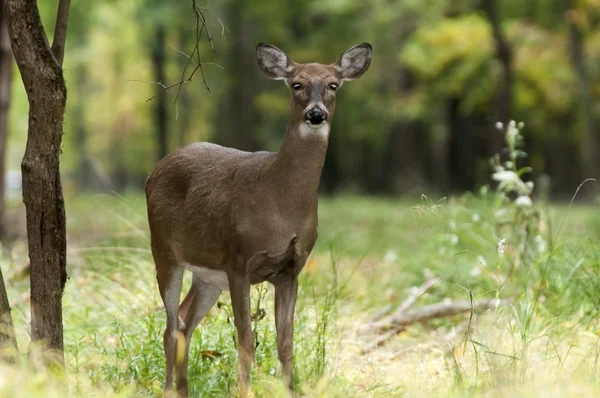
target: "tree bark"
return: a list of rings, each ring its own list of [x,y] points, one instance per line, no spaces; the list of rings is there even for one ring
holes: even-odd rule
[[[167,123],[167,94],[165,90],[161,90],[156,100],[156,107],[155,111],[156,137],[157,162],[166,156],[168,152]],[[156,28],[154,46],[152,52],[152,57],[154,72],[154,81],[165,84],[165,54],[166,38],[165,27],[160,23]]]
[[[506,125],[511,119],[512,96],[514,76],[512,62],[512,49],[505,37],[501,27],[497,0],[484,0],[483,6],[491,26],[495,43],[496,57],[502,66],[502,75],[499,88],[496,94],[496,109],[494,122],[501,122]],[[503,146],[503,138],[501,133],[493,126],[490,127],[491,134],[489,144],[490,156],[500,152]]]
[[[572,64],[577,76],[579,105],[578,108],[581,125],[585,132],[583,140],[581,142],[581,151],[584,162],[584,166],[583,170],[585,174],[582,178],[597,178],[600,163],[597,156],[599,148],[596,132],[595,120],[592,108],[592,101],[590,91],[591,83],[586,65],[583,33],[574,18],[576,5],[576,1],[572,0],[567,0],[568,8],[567,15],[570,37],[570,55]],[[596,192],[595,184],[590,185],[594,185],[592,194]]]
[[[0,241],[3,237],[4,219],[4,184],[6,143],[8,131],[8,112],[10,104],[11,87],[12,79],[12,54],[7,30],[4,18],[4,0],[0,0]],[[0,360],[4,359],[11,364],[15,359],[10,352],[6,353],[4,352],[13,348],[16,354],[18,348],[14,327],[12,322],[11,311],[4,280],[1,268],[0,271]]]
[[[60,0],[59,13],[63,19],[57,22],[55,36],[55,54],[51,49],[41,21],[36,0],[7,0],[5,9],[14,56],[20,71],[29,102],[29,119],[27,144],[21,166],[23,177],[23,200],[26,205],[28,245],[31,269],[31,343],[43,343],[44,360],[64,364],[63,343],[62,296],[67,277],[66,268],[66,246],[65,213],[59,169],[59,158],[63,129],[63,120],[67,94],[61,63],[57,60],[62,60],[66,33],[69,0]]]
[[[12,81],[13,60],[9,37],[4,18],[4,0],[0,0],[0,242],[3,238],[4,234],[4,220],[5,202],[4,185],[5,167],[6,145],[8,133],[8,114],[10,105]]]

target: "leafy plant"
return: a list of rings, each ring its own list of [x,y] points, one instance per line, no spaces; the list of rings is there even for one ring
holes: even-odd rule
[[[507,144],[506,154],[496,154],[491,160],[493,170],[492,179],[498,183],[496,188],[497,196],[495,200],[495,216],[497,235],[506,236],[499,241],[498,250],[502,254],[510,248],[509,256],[511,260],[511,272],[522,265],[530,264],[535,256],[542,254],[548,249],[548,244],[551,240],[551,231],[546,222],[547,218],[542,208],[535,203],[532,195],[534,190],[535,183],[526,177],[531,175],[533,171],[531,167],[521,165],[527,157],[527,153],[523,151],[523,140],[522,131],[525,124],[512,121],[506,126],[497,122],[497,128],[504,131],[504,137]]]

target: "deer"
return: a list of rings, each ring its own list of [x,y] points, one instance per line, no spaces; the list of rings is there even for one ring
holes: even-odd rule
[[[206,142],[193,143],[176,150],[158,162],[148,178],[145,186],[151,245],[159,291],[165,307],[167,319],[163,339],[166,362],[165,397],[173,394],[173,374],[178,398],[189,396],[187,371],[190,343],[194,330],[215,304],[223,290],[229,291],[237,338],[238,364],[238,395],[245,398],[249,391],[249,372],[254,359],[254,343],[251,327],[250,286],[267,281],[274,285],[277,350],[283,380],[291,397],[294,392],[293,363],[293,328],[299,276],[316,242],[318,233],[318,189],[327,150],[332,118],[335,111],[336,95],[344,82],[360,78],[370,66],[372,50],[371,44],[362,43],[350,48],[333,64],[308,63],[304,64],[294,62],[280,49],[272,45],[260,43],[256,49],[258,66],[269,79],[284,81],[290,90],[290,116],[284,138],[278,152],[247,152]],[[192,287],[180,304],[183,277],[185,269],[192,272]]]

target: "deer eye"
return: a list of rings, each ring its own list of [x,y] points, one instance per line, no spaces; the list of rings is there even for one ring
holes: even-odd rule
[[[293,82],[292,87],[294,90],[298,90],[302,89],[302,84],[298,83],[294,83]]]
[[[338,86],[338,84],[334,83],[330,83],[329,86],[330,89],[334,91],[337,90]]]

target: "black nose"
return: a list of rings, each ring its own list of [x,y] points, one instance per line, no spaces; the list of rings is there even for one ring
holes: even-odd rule
[[[327,114],[322,110],[318,107],[315,107],[307,112],[306,117],[310,124],[317,125],[321,124],[327,118]]]

